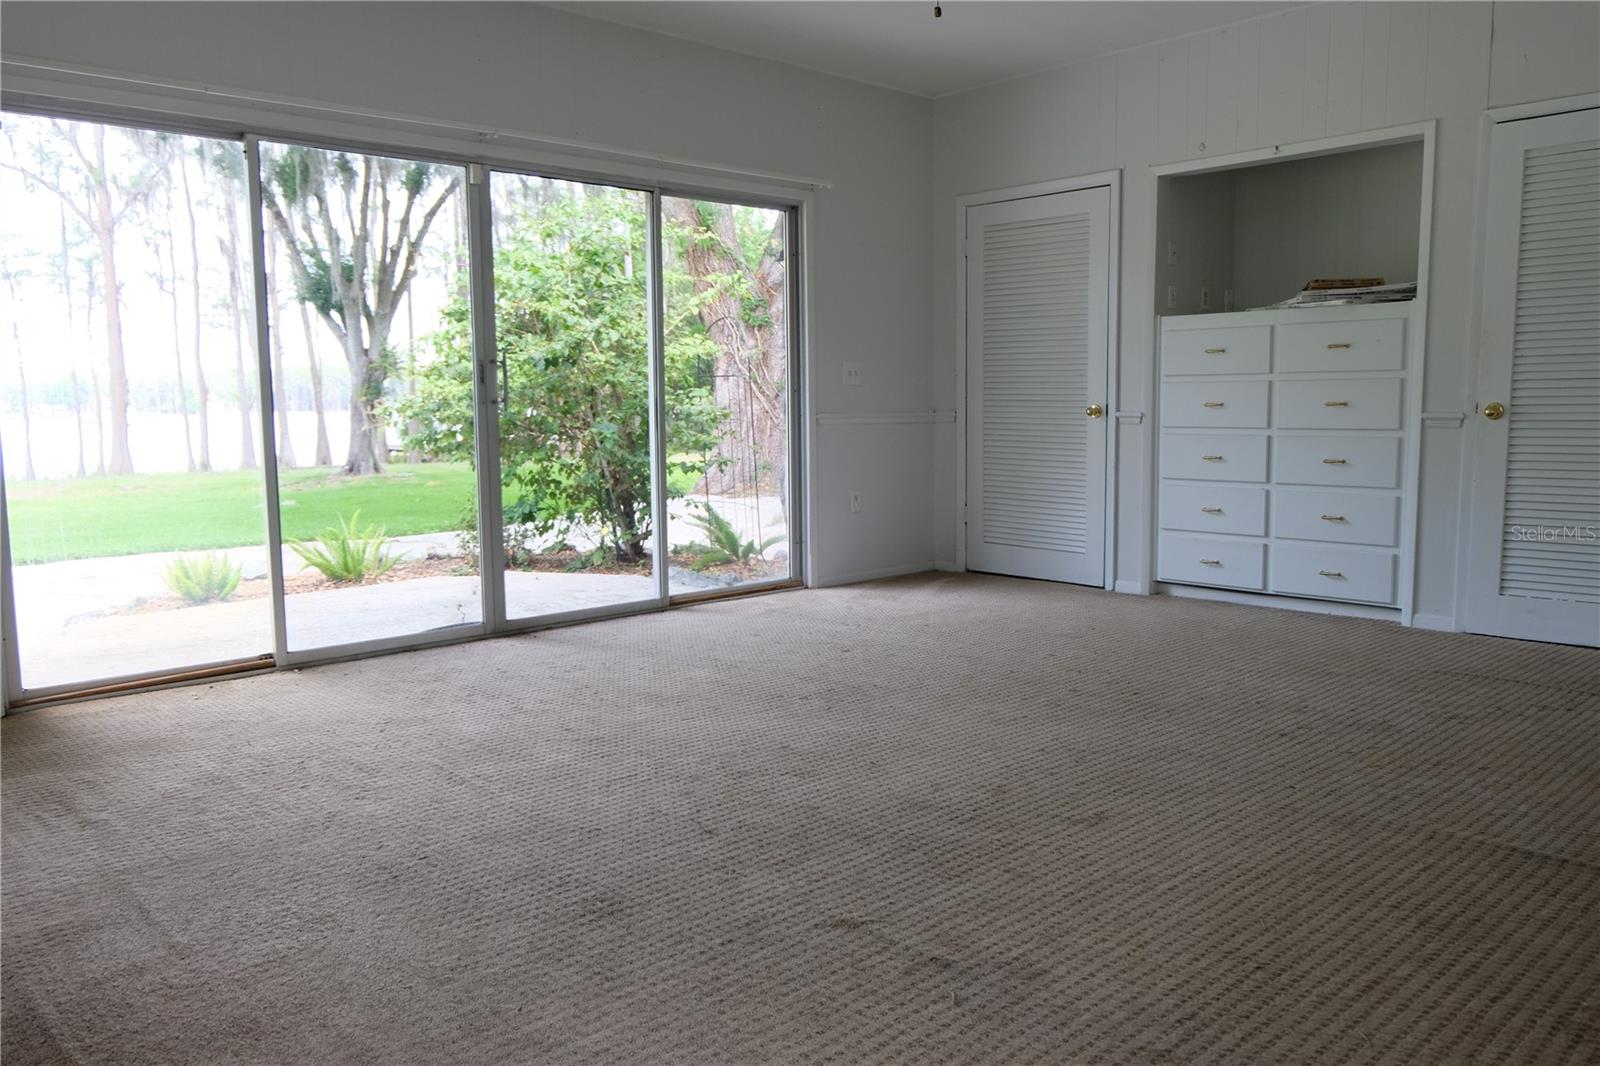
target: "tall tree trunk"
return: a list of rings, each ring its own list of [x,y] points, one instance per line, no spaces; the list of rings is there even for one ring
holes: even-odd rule
[[[241,457],[240,469],[255,469],[257,464],[251,413],[250,392],[245,367],[245,332],[239,257],[236,207],[228,189],[221,189],[224,206],[224,232],[219,241],[227,265],[228,281],[228,305],[234,340],[234,366],[240,424]]]
[[[71,248],[67,226],[66,208],[64,204],[59,204],[60,242],[59,274],[67,310],[66,321],[69,331],[75,326],[71,261]],[[69,365],[72,405],[75,423],[77,446],[77,476],[86,477],[82,400],[75,361]]]
[[[686,267],[701,298],[700,319],[718,349],[713,386],[714,401],[728,416],[715,456],[698,490],[712,495],[761,490],[773,478],[781,488],[787,477],[787,441],[784,384],[787,373],[783,326],[783,264],[770,257],[754,270],[745,266],[731,206],[663,197],[663,212],[670,221],[693,235],[685,250]],[[754,296],[766,322],[752,322],[740,292],[747,291]],[[728,278],[741,279],[743,285],[729,286]]]
[[[202,286],[196,217],[189,177],[187,154],[180,151],[178,157],[183,196],[187,214],[193,305],[193,345],[200,444],[198,469],[205,472],[212,469],[209,442],[208,390],[204,373],[202,353],[203,311],[202,300]]]
[[[106,173],[105,128],[97,124],[93,127],[97,169],[90,177],[94,193],[95,227],[100,253],[109,370],[111,441],[110,474],[126,475],[134,472],[129,442],[129,386],[127,377],[120,310],[120,292],[117,271],[115,240],[116,221],[112,209],[108,179]]]
[[[4,272],[10,299],[11,327],[16,350],[24,438],[25,480],[35,480],[37,476],[34,463],[31,439],[31,410],[26,381],[26,356],[19,325],[21,309],[18,301],[14,275],[8,269]]]
[[[186,453],[186,469],[190,472],[196,471],[196,464],[190,426],[189,409],[184,372],[176,260],[176,245],[174,233],[171,187],[169,183],[165,189],[166,239],[167,263],[171,271],[171,277],[164,280],[157,278],[158,286],[168,293],[170,300],[174,361],[178,394],[178,405],[181,413]]]
[[[298,301],[306,343],[311,382],[313,404],[316,418],[316,440],[314,465],[318,467],[332,466],[331,450],[327,426],[324,400],[322,370],[308,308],[304,301]]]
[[[95,475],[106,474],[105,457],[105,431],[101,385],[94,356],[94,346],[95,342],[92,315],[96,292],[96,275],[91,264],[86,270],[86,306],[85,321],[87,341],[88,363],[95,414],[97,455]]]
[[[278,325],[282,322],[276,281],[277,269],[277,250],[273,233],[268,229],[266,236],[266,245],[269,321],[272,356],[272,390],[277,429],[276,450],[280,467],[292,468],[296,466],[288,416],[285,380],[286,371],[282,333]]]
[[[412,398],[416,397],[417,385],[416,337],[414,314],[414,299],[409,290],[406,296],[406,314],[408,338],[407,371],[406,387],[407,395]],[[414,438],[420,432],[421,424],[417,418],[410,418],[407,423],[407,434]],[[412,448],[408,454],[408,462],[414,464],[422,462],[422,455],[418,449]]]

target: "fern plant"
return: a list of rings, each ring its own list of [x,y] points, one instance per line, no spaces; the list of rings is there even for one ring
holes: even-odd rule
[[[225,601],[233,595],[240,581],[242,569],[240,564],[232,563],[223,553],[207,553],[192,555],[179,555],[169,563],[164,576],[165,582],[172,591],[191,604]]]
[[[289,545],[305,564],[316,569],[331,581],[339,583],[359,583],[382,576],[400,562],[400,557],[386,552],[389,542],[382,527],[372,526],[363,528],[359,525],[359,509],[349,519],[339,516],[337,525],[327,528],[317,540],[290,540]]]
[[[685,549],[694,557],[690,568],[699,572],[713,566],[731,563],[747,566],[754,559],[760,557],[765,550],[783,539],[781,535],[772,536],[760,542],[743,539],[729,520],[708,503],[696,504],[700,512],[689,519],[704,533],[706,543],[690,543]]]

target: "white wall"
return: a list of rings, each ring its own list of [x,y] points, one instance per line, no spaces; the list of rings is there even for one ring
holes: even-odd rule
[[[1153,306],[1156,314],[1188,314],[1223,310],[1225,290],[1232,286],[1236,268],[1234,249],[1236,238],[1236,180],[1230,172],[1160,180],[1157,187],[1156,280]],[[1201,307],[1202,288],[1210,289],[1210,307]]]
[[[1594,4],[1337,3],[1290,10],[1183,39],[1140,48],[937,101],[934,118],[934,403],[941,408],[956,406],[954,317],[956,195],[1118,168],[1123,171],[1121,408],[1144,407],[1154,368],[1155,190],[1150,164],[1205,157],[1435,118],[1439,121],[1425,411],[1464,411],[1471,405],[1469,324],[1479,121],[1486,106],[1600,89]],[[1420,542],[1417,582],[1419,614],[1453,615],[1463,429],[1431,425],[1422,440]],[[1117,568],[1120,580],[1141,578],[1134,564],[1149,523],[1143,473],[1154,426],[1121,424]],[[936,522],[938,558],[953,561],[958,527],[954,477],[959,426],[941,426],[937,439]]]
[[[875,420],[881,412],[930,412],[930,300],[927,287],[931,104],[925,100],[522,3],[111,4],[4,4],[0,40],[6,57],[45,59],[105,70],[578,141],[738,168],[817,177],[833,184],[816,192],[806,246],[814,411],[859,413],[864,419],[817,434],[813,480],[815,577],[824,582],[887,570],[924,568],[932,562],[930,423]],[[863,386],[842,388],[842,362],[862,363]],[[863,512],[848,513],[848,492],[863,492]]]
[[[1231,171],[1234,186],[1233,283],[1238,309],[1261,306],[1293,296],[1311,277],[1382,276],[1389,283],[1416,281],[1423,161],[1422,144],[1417,142]]]

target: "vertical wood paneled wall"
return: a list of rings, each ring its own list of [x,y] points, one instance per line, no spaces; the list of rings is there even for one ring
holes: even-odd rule
[[[1438,120],[1425,410],[1462,410],[1470,405],[1469,339],[1479,122],[1490,97],[1491,42],[1496,5],[1485,3],[1333,3],[1276,13],[1206,33],[1103,57],[935,102],[934,192],[935,396],[939,407],[955,407],[957,374],[953,314],[956,268],[957,195],[1120,168],[1123,184],[1119,407],[1139,410],[1146,402],[1154,371],[1155,187],[1149,166],[1432,119]],[[1447,618],[1453,614],[1461,464],[1460,429],[1430,428],[1423,442],[1417,612]],[[1137,581],[1136,559],[1150,522],[1144,471],[1152,426],[1148,420],[1119,426],[1117,576]],[[954,472],[962,426],[948,425],[935,456],[937,556],[948,563],[961,533]],[[1595,18],[1590,4],[1538,6],[1545,40],[1586,31]],[[1570,92],[1592,91],[1592,66],[1569,59],[1570,71],[1538,70],[1538,86],[1568,85]],[[1496,103],[1517,97],[1521,86],[1496,84]]]

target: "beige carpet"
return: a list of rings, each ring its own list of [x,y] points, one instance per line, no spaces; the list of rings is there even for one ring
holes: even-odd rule
[[[1385,624],[976,577],[924,577],[838,590],[784,594],[542,634],[24,714],[3,722],[4,1061],[22,1063],[1215,1063],[1571,1064],[1600,1062],[1600,654],[1584,650],[1399,629]]]

